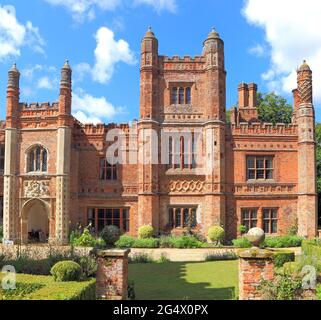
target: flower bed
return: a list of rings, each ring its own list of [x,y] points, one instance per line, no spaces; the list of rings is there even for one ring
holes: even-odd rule
[[[80,282],[55,282],[52,276],[38,276],[22,274],[17,274],[16,279],[17,281],[16,290],[7,291],[7,290],[0,289],[0,300],[95,300],[95,293],[96,279],[91,279]],[[0,277],[2,281],[3,273]]]

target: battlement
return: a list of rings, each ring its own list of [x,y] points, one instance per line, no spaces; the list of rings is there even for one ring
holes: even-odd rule
[[[78,134],[93,135],[103,135],[107,133],[108,131],[112,130],[117,129],[121,130],[127,134],[128,132],[129,134],[129,130],[135,126],[136,122],[133,122],[131,127],[129,123],[117,124],[113,123],[107,124],[96,124],[98,125],[90,124],[81,124],[80,122],[76,122],[76,129]]]
[[[294,136],[298,135],[298,126],[294,124],[287,125],[282,123],[283,124],[278,124],[274,125],[271,123],[251,123],[253,124],[245,123],[241,123],[238,125],[232,124],[231,127],[232,131],[232,135],[290,135]]]
[[[192,56],[187,56],[181,57],[176,55],[172,57],[166,56],[160,56],[160,60],[165,63],[171,62],[184,63],[204,63],[205,61],[204,57],[202,56],[198,56],[190,57]]]
[[[20,103],[19,105],[22,110],[30,111],[31,110],[50,110],[57,109],[58,111],[59,105],[58,101],[51,104],[50,103],[50,102],[39,103],[37,102],[26,104],[28,103]]]

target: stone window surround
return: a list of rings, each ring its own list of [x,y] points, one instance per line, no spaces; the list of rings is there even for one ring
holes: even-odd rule
[[[275,154],[261,154],[253,153],[249,153],[245,155],[245,178],[246,182],[251,183],[255,182],[256,183],[260,182],[265,183],[272,183],[276,181],[275,179],[276,175],[276,163],[275,165],[276,159]],[[266,175],[266,171],[268,170],[272,170],[272,175],[273,175],[272,179],[249,179],[249,177],[248,158],[252,158],[251,157],[255,158],[255,163],[258,157],[259,158],[264,158],[264,170],[263,168],[265,177]],[[265,168],[265,160],[269,158],[272,159],[272,168]],[[257,168],[254,169],[257,170]]]
[[[48,174],[50,170],[50,154],[49,150],[45,145],[40,142],[36,142],[29,146],[25,151],[25,161],[24,172],[28,175],[36,175],[40,176],[44,175],[48,175]],[[46,171],[30,171],[28,170],[29,160],[29,154],[31,150],[35,148],[38,147],[42,148],[46,151],[47,155],[46,163],[47,162],[46,166],[47,166]]]
[[[195,223],[197,226],[197,206],[187,205],[185,206],[172,206],[168,207],[168,218],[169,224],[172,229],[184,229],[188,226],[184,226],[184,211],[188,209],[188,215],[190,218],[193,213],[195,217]],[[180,222],[179,224],[175,223],[177,222],[177,214],[178,214],[177,210],[181,211],[180,212]]]

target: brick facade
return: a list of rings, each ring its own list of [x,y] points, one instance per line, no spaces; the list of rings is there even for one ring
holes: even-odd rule
[[[140,119],[129,124],[82,124],[71,115],[72,88],[71,83],[71,70],[67,62],[62,69],[59,100],[55,103],[24,104],[19,102],[19,72],[15,66],[9,72],[7,99],[7,119],[0,126],[0,144],[5,145],[5,168],[0,183],[4,190],[4,229],[5,239],[26,242],[32,229],[42,229],[51,242],[62,244],[67,242],[69,229],[80,223],[86,226],[90,221],[98,232],[105,224],[116,224],[131,235],[136,235],[140,225],[152,224],[157,233],[182,232],[188,216],[193,215],[195,229],[205,235],[211,225],[223,225],[227,232],[227,239],[231,240],[238,235],[238,227],[246,222],[246,209],[256,210],[256,225],[260,227],[274,223],[272,230],[279,234],[286,234],[297,222],[300,235],[310,237],[316,236],[317,205],[316,200],[314,111],[312,101],[312,72],[305,63],[298,71],[298,89],[294,91],[295,101],[293,121],[289,126],[259,123],[256,98],[257,85],[242,83],[238,88],[239,96],[238,108],[232,109],[231,124],[226,124],[226,80],[224,43],[216,31],[212,31],[204,42],[202,55],[194,57],[170,57],[158,55],[158,41],[151,29],[142,40],[140,75]],[[126,150],[123,155],[144,160],[156,150],[155,161],[131,161],[116,165],[117,176],[114,180],[101,178],[101,159],[106,158],[106,152],[114,140],[106,141],[106,136],[116,129],[122,130]],[[188,128],[194,138],[178,139],[185,147],[183,154],[175,140],[172,151],[179,159],[175,165],[161,164],[163,155],[159,150],[162,144],[161,134],[184,136]],[[46,171],[42,172],[28,170],[31,150],[38,158],[36,146],[40,147],[39,157],[47,161]],[[192,150],[196,135],[200,135],[198,152],[206,161],[193,163],[194,156]],[[266,209],[276,209],[277,222],[265,221]],[[248,157],[254,157],[257,166],[264,165],[264,169],[249,170]],[[154,132],[159,136],[149,145],[145,143]],[[190,163],[183,157],[186,153]]]

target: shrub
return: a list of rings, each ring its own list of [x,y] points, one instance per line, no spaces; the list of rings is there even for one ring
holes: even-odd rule
[[[141,239],[145,239],[152,238],[154,235],[154,230],[152,226],[146,225],[147,226],[143,226],[139,228],[138,233],[138,238]]]
[[[17,288],[8,290],[0,289],[0,300],[22,300],[27,296],[45,286],[37,283],[18,283],[20,282],[16,283],[16,287]]]
[[[170,262],[170,260],[167,255],[166,253],[162,253],[158,261],[156,262],[159,263],[165,263]]]
[[[226,251],[228,252],[218,253],[208,253],[205,257],[205,261],[209,262],[212,261],[220,261],[237,260],[238,258],[238,256],[234,253],[236,252],[230,251]]]
[[[321,300],[321,285],[320,283],[317,287],[317,299],[320,300]]]
[[[79,234],[80,233],[72,233],[70,237],[71,243],[73,246],[80,247],[104,247],[105,245],[105,243],[103,239],[99,238],[98,239],[90,233],[89,229],[87,228],[85,228],[82,234],[78,238]]]
[[[267,237],[265,240],[264,244],[266,247],[273,248],[281,248],[300,247],[301,245],[303,240],[301,237],[295,236],[282,236],[278,237]]]
[[[241,224],[238,228],[239,233],[243,234],[242,235],[246,233],[247,229],[246,226],[242,225]]]
[[[86,278],[95,277],[98,269],[98,264],[96,258],[95,258],[91,256],[84,256],[77,259],[76,259],[78,263],[81,267],[84,278]]]
[[[159,246],[160,240],[155,238],[149,238],[145,239],[136,239],[133,245],[133,248],[158,248]]]
[[[50,271],[55,281],[58,282],[79,281],[81,277],[82,273],[82,271],[81,266],[77,263],[73,261],[61,261],[54,265]]]
[[[198,248],[202,248],[203,244],[203,242],[199,241],[195,236],[187,235],[183,236],[175,237],[174,236],[162,237],[160,240],[160,247],[163,248],[173,248],[186,249],[191,248],[189,249]]]
[[[135,288],[135,283],[133,281],[129,281],[128,283],[127,294],[128,300],[134,300],[136,299]]]
[[[160,239],[160,248],[173,248],[173,240],[174,242],[173,238],[175,237],[171,236],[162,236]]]
[[[259,290],[262,294],[264,300],[297,300],[302,293],[302,278],[298,277],[298,276],[287,273],[277,274],[273,280],[262,280],[260,283]]]
[[[223,228],[219,226],[212,226],[214,227],[210,227],[208,231],[208,236],[211,241],[216,244],[219,244],[223,242],[225,236],[225,232]]]
[[[110,246],[114,246],[116,242],[120,239],[121,233],[120,229],[118,227],[114,226],[110,225],[112,226],[106,226],[101,233],[101,238],[105,241],[106,245]]]
[[[278,251],[274,253],[274,259],[275,267],[279,268],[283,267],[284,264],[288,262],[294,262],[295,260],[295,253],[291,251]]]
[[[136,253],[129,257],[129,263],[138,264],[145,264],[154,262],[152,258],[146,253]]]
[[[135,238],[134,238],[130,236],[124,236],[126,235],[120,237],[120,238],[115,244],[116,247],[119,248],[123,249],[132,248],[135,242]]]
[[[238,248],[251,248],[252,246],[252,245],[248,239],[244,237],[241,237],[232,241],[233,245]]]
[[[302,243],[302,250],[304,254],[309,256],[313,256],[320,259],[321,261],[321,241],[320,239],[316,239],[314,240],[309,240],[311,241],[304,240]]]

